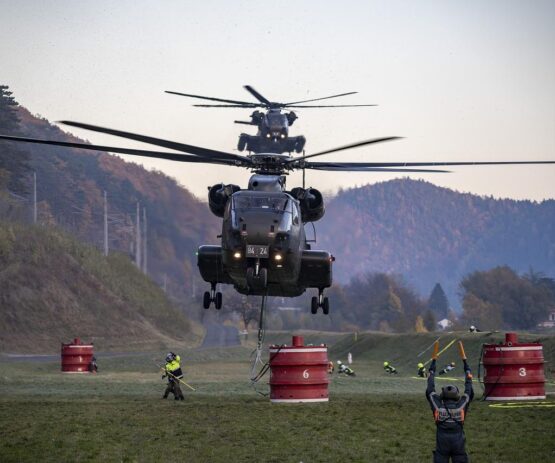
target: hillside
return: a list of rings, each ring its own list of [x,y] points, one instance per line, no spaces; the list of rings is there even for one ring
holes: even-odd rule
[[[76,336],[88,341],[93,341],[98,350],[138,350],[180,345],[191,345],[199,340],[198,329],[189,322],[184,315],[173,306],[159,287],[136,269],[126,256],[116,252],[106,258],[93,246],[85,245],[55,229],[12,224],[0,222],[0,352],[54,353],[58,351],[61,341],[66,342]]]
[[[555,276],[555,200],[538,203],[529,201],[502,200],[461,193],[421,181],[400,179],[342,191],[328,202],[325,218],[318,224],[318,247],[330,249],[336,257],[334,275],[337,280],[345,282],[355,275],[370,271],[388,272],[400,274],[420,292],[427,297],[436,282],[441,283],[454,307],[460,304],[457,295],[458,285],[463,276],[472,271],[491,268],[500,265],[508,265],[519,272],[528,271],[530,267]]]
[[[220,226],[216,218],[211,215],[207,207],[173,179],[159,172],[148,171],[138,164],[126,162],[114,155],[43,145],[28,145],[24,147],[31,153],[30,167],[37,172],[37,196],[39,203],[39,222],[57,224],[86,240],[101,245],[103,237],[103,191],[107,192],[108,201],[110,248],[134,256],[136,212],[136,202],[140,201],[142,218],[142,208],[146,208],[148,224],[148,274],[161,284],[165,277],[170,293],[183,300],[191,294],[192,277],[197,278],[195,252],[200,243],[214,241]],[[21,133],[28,137],[84,142],[61,130],[44,119],[34,116],[24,108],[18,107]]]

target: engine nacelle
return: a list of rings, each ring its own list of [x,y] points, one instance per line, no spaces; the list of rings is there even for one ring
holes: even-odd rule
[[[240,186],[231,184],[226,185],[222,184],[216,184],[209,188],[208,199],[209,203],[209,207],[212,213],[218,217],[222,218],[224,215],[225,209],[227,202],[232,195],[236,192],[240,190]]]
[[[302,220],[304,222],[315,222],[319,220],[324,216],[325,210],[323,196],[319,190],[312,188],[305,189],[298,187],[291,190],[291,195],[299,201],[301,210]]]

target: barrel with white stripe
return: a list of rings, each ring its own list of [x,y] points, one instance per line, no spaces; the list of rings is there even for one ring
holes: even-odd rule
[[[61,345],[61,370],[65,373],[89,373],[89,366],[91,363],[93,355],[93,344],[82,344],[79,338],[75,338],[73,341],[67,344],[63,343]]]
[[[293,346],[270,346],[270,400],[274,403],[298,403],[325,402],[329,401],[328,390],[329,380],[327,370],[328,363],[327,346],[323,344],[318,346],[304,346],[302,336],[293,336]]]
[[[518,343],[517,333],[506,333],[505,344],[484,344],[483,349],[484,380],[485,388],[485,400],[532,400],[545,399],[545,381],[543,347],[538,343]]]

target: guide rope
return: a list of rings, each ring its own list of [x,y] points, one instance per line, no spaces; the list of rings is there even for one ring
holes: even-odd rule
[[[257,347],[251,354],[251,358],[254,357],[252,364],[250,377],[251,385],[256,392],[263,396],[269,395],[256,389],[256,383],[262,378],[269,368],[269,361],[265,365],[262,360],[262,350],[265,337],[265,312],[267,299],[267,295],[265,293],[262,297],[260,310],[259,325],[257,339]],[[257,374],[256,369],[259,364],[263,366]]]

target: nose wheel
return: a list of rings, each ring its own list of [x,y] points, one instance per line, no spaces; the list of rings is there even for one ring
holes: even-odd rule
[[[219,310],[222,308],[223,300],[222,292],[216,291],[216,284],[211,284],[211,291],[206,291],[203,296],[203,305],[204,309],[209,309],[212,303],[214,303],[216,309]]]
[[[248,267],[246,271],[246,276],[247,284],[249,288],[258,289],[266,289],[268,282],[267,270],[265,267],[261,267],[260,263],[260,259],[257,259],[254,267]]]
[[[323,297],[323,290],[320,290],[318,296],[313,296],[311,299],[311,313],[316,314],[319,308],[322,308],[322,312],[326,315],[328,315],[330,306],[329,305],[329,301],[328,297]]]

